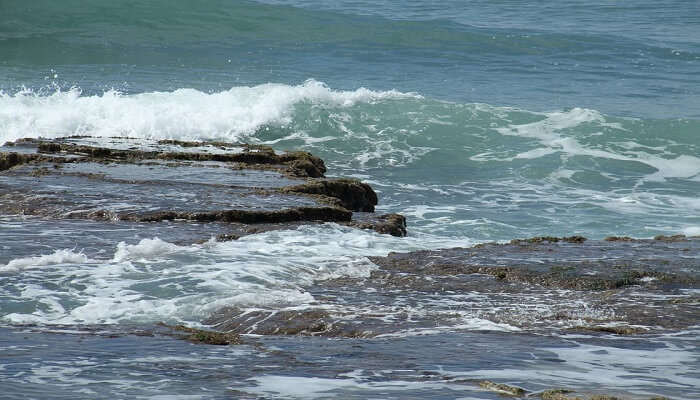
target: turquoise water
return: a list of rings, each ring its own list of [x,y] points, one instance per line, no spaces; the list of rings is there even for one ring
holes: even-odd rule
[[[365,275],[374,267],[364,256],[400,251],[471,245],[478,242],[544,235],[582,235],[593,239],[617,234],[644,238],[662,234],[700,235],[700,2],[692,0],[646,1],[387,1],[270,0],[266,1],[30,1],[0,0],[0,143],[24,137],[117,136],[263,143],[279,149],[306,149],[324,158],[331,176],[352,176],[370,183],[380,195],[378,211],[407,215],[409,238],[386,237],[332,225],[258,235],[235,242],[180,246],[159,239],[157,228],[112,228],[88,221],[27,221],[14,216],[0,216],[0,322],[5,333],[28,324],[79,331],[89,325],[128,326],[158,322],[197,324],[216,307],[230,305],[279,308],[320,304],[304,288],[318,278]],[[222,355],[218,350],[164,350],[135,360],[121,354],[143,346],[137,339],[119,339],[107,357],[72,353],[74,337],[64,338],[55,353],[44,353],[52,339],[40,331],[26,344],[7,333],[0,345],[17,357],[17,364],[0,365],[0,373],[15,398],[28,386],[38,398],[46,387],[62,388],[55,396],[69,398],[76,387],[87,397],[154,397],[166,394],[210,398],[196,388],[196,373],[180,379],[169,374],[195,364],[208,374],[218,357],[233,357],[229,369],[262,362],[252,349]],[[690,352],[696,333],[677,338],[657,338],[618,354],[613,343],[575,344],[567,338],[552,342],[499,332],[516,347],[537,341],[539,365],[519,376],[524,383],[558,367],[569,372],[571,382],[585,380],[589,386],[612,374],[620,379],[639,373],[639,384],[630,381],[631,392],[680,396],[697,382],[698,354]],[[364,398],[403,385],[405,376],[386,378],[385,386],[373,386],[373,378],[344,377],[339,387],[330,375],[293,366],[280,373],[312,387],[295,397],[318,397],[314,387]],[[207,380],[221,398],[234,386],[272,387],[262,398],[289,384],[280,377],[245,370],[236,376],[236,383],[222,384],[212,372]],[[511,372],[530,366],[526,349],[520,353],[453,367],[488,379],[492,362],[503,362]],[[385,363],[374,367],[401,369],[402,341],[425,344],[430,338],[364,341],[389,355]],[[446,343],[481,341],[485,349],[499,347],[477,332],[485,326],[481,319],[457,334],[438,337]],[[269,346],[280,346],[302,358],[312,356],[304,339],[272,339]],[[425,370],[437,369],[446,352],[431,352],[429,345],[419,357]],[[635,360],[655,360],[656,339],[673,366],[652,363],[640,373]],[[566,353],[570,364],[549,365],[550,351]],[[435,398],[453,398],[461,389],[439,386]],[[348,357],[348,363],[372,372],[364,358]],[[429,397],[421,388],[389,396]],[[175,271],[166,291],[162,288],[161,271]],[[90,349],[113,346],[91,338]],[[671,371],[663,383],[654,378],[659,370]],[[355,342],[337,342],[342,355]],[[121,378],[99,388],[114,373]],[[498,398],[478,391],[473,398]],[[135,368],[146,377],[127,376]],[[283,355],[269,362],[285,364]],[[265,284],[250,285],[253,276]],[[600,351],[611,355],[599,362]]]
[[[374,182],[382,192],[381,210],[407,213],[414,229],[481,239],[501,239],[538,234],[581,234],[594,237],[616,234],[646,237],[661,233],[699,233],[700,157],[700,6],[695,1],[655,2],[548,2],[533,4],[515,1],[483,2],[356,2],[294,1],[246,2],[206,1],[197,5],[181,2],[96,2],[85,8],[74,2],[3,2],[0,30],[0,139],[78,134],[119,135],[260,142],[283,148],[307,148],[328,160],[333,174],[357,176]]]

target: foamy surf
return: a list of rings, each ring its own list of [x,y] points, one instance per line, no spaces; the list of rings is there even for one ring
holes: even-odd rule
[[[313,80],[309,80],[300,85],[268,84],[250,87],[234,87],[226,91],[207,93],[192,89],[183,88],[170,92],[151,92],[128,95],[115,90],[109,90],[100,95],[85,96],[78,87],[66,90],[56,89],[48,94],[27,89],[11,94],[0,92],[0,141],[9,141],[24,137],[42,137],[51,138],[75,135],[86,135],[106,137],[115,136],[160,139],[198,140],[205,139],[221,139],[231,141],[256,141],[255,132],[266,126],[285,126],[293,120],[295,105],[303,103],[332,108],[347,108],[359,103],[370,103],[389,99],[410,98],[420,98],[415,94],[392,91],[374,91],[362,88],[351,91],[332,90],[323,83]]]
[[[88,263],[89,261],[85,254],[69,249],[55,250],[52,254],[30,257],[14,259],[4,265],[0,265],[0,273],[9,273],[20,272],[29,269],[39,269],[48,266],[56,266],[64,264],[73,264]]]
[[[303,226],[294,230],[273,231],[244,237],[236,241],[217,242],[213,239],[201,244],[181,246],[157,238],[143,239],[134,244],[118,243],[111,256],[89,259],[82,253],[67,249],[56,251],[50,255],[12,259],[0,270],[9,275],[0,293],[20,293],[15,299],[31,306],[26,311],[8,313],[0,317],[3,321],[13,324],[96,324],[182,322],[198,325],[207,314],[223,307],[303,307],[317,301],[303,288],[319,280],[367,277],[377,267],[365,257],[402,249],[409,250],[471,244],[467,239],[455,239],[451,244],[439,238],[400,238],[329,224],[319,226]],[[50,275],[41,269],[52,267]]]
[[[518,159],[539,158],[550,154],[559,153],[566,159],[573,157],[581,156],[643,164],[654,170],[643,179],[653,181],[662,181],[668,178],[696,178],[700,173],[700,158],[687,154],[679,155],[675,157],[662,153],[665,157],[656,154],[665,148],[657,148],[656,151],[649,152],[650,148],[633,142],[627,143],[623,146],[614,142],[610,143],[610,147],[616,146],[618,151],[604,150],[597,146],[585,145],[575,138],[581,134],[565,134],[569,130],[580,127],[584,137],[591,136],[604,135],[611,131],[626,131],[620,122],[611,123],[600,113],[594,110],[575,108],[565,112],[555,112],[544,114],[540,121],[522,124],[514,124],[496,129],[500,133],[504,135],[531,138],[539,140],[544,147],[533,149],[518,154],[511,158],[499,159],[505,161],[512,161]]]

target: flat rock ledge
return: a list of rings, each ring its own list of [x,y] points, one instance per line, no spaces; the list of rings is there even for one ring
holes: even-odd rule
[[[398,214],[376,215],[374,209],[378,202],[377,195],[369,185],[358,180],[325,178],[326,166],[320,158],[303,151],[278,152],[266,146],[217,142],[196,142],[76,136],[56,139],[20,139],[0,147],[0,215],[24,215],[61,219],[86,219],[116,223],[153,223],[165,221],[178,221],[196,223],[213,223],[211,235],[230,240],[245,235],[276,229],[292,228],[299,225],[332,222],[398,236],[406,236],[406,219]],[[203,239],[192,237],[193,242]]]
[[[390,254],[385,257],[369,257],[379,267],[363,278],[341,278],[318,281],[306,289],[318,302],[303,307],[244,309],[225,307],[211,314],[203,323],[218,331],[262,335],[289,335],[366,338],[457,327],[467,318],[477,318],[489,322],[484,329],[543,333],[605,335],[647,335],[682,331],[697,325],[700,320],[700,237],[675,236],[652,239],[604,240],[587,240],[581,237],[542,237],[514,240],[507,244],[489,243],[472,247]]]

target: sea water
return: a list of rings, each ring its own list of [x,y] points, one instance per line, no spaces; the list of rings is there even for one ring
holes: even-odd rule
[[[329,176],[358,178],[372,185],[379,195],[378,212],[398,212],[408,217],[408,238],[395,238],[329,224],[250,236],[234,242],[181,245],[160,239],[171,226],[118,226],[82,221],[53,221],[0,215],[0,320],[2,332],[1,386],[10,397],[68,397],[80,392],[86,397],[237,396],[238,391],[266,396],[317,397],[456,397],[488,398],[496,395],[433,382],[427,388],[399,370],[412,369],[400,355],[406,348],[440,342],[449,348],[468,346],[461,360],[444,361],[450,351],[416,353],[421,370],[530,383],[557,366],[561,384],[582,380],[643,395],[651,392],[689,399],[699,394],[697,341],[692,331],[649,340],[638,346],[603,343],[589,338],[540,339],[514,333],[518,328],[491,323],[474,315],[454,333],[448,329],[425,337],[405,332],[361,344],[386,356],[384,362],[372,364],[351,343],[292,338],[262,339],[300,358],[323,364],[315,345],[337,346],[354,372],[294,366],[274,372],[285,360],[257,353],[252,348],[224,349],[193,348],[163,339],[56,336],[16,331],[25,324],[68,331],[97,326],[114,330],[162,321],[197,326],[208,313],[222,306],[259,307],[301,306],[319,302],[305,288],[318,279],[367,276],[376,266],[365,257],[397,251],[444,248],[541,235],[580,235],[595,239],[616,235],[646,238],[661,234],[700,235],[700,3],[688,0],[654,1],[326,1],[322,0],[153,2],[0,1],[0,143],[26,137],[94,136],[241,142],[269,145],[278,150],[305,149],[325,159]],[[504,340],[514,352],[485,358],[482,352],[499,351]],[[533,345],[533,358],[517,349]],[[182,374],[185,364],[198,373]],[[486,329],[498,338],[476,334]]]

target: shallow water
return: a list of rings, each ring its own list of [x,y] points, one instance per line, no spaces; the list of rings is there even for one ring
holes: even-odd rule
[[[43,396],[47,387],[52,387],[52,398],[113,397],[151,398],[161,396],[180,398],[388,398],[447,398],[500,399],[502,395],[482,390],[473,384],[484,378],[503,381],[535,391],[550,388],[553,381],[570,388],[596,391],[601,386],[616,387],[619,393],[633,393],[639,399],[661,393],[676,398],[692,398],[697,396],[697,373],[688,373],[698,363],[696,332],[668,337],[650,337],[641,343],[636,339],[593,338],[573,335],[558,337],[492,332],[459,332],[385,339],[361,340],[283,337],[268,337],[256,339],[262,347],[242,346],[199,346],[157,337],[120,336],[119,332],[102,331],[99,335],[68,331],[64,333],[38,333],[28,329],[3,329],[3,386],[12,393],[23,392],[25,397]],[[21,398],[19,393],[8,398]]]

